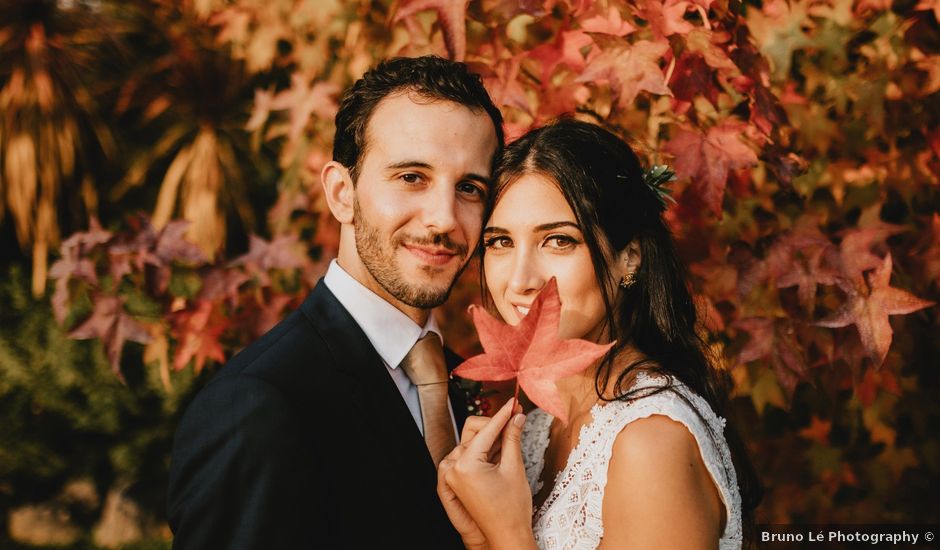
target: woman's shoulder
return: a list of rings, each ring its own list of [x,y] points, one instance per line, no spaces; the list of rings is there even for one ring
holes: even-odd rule
[[[632,389],[635,400],[612,402],[601,407],[601,419],[607,426],[607,436],[611,437],[610,476],[628,482],[615,485],[629,486],[631,491],[654,489],[665,494],[680,495],[685,491],[699,492],[710,486],[716,489],[727,520],[724,540],[740,540],[740,498],[736,476],[724,433],[725,421],[712,410],[706,400],[672,377],[640,373]]]
[[[619,420],[626,421],[623,425],[654,415],[664,415],[683,424],[707,424],[710,430],[724,431],[725,420],[714,412],[706,400],[673,376],[643,371],[639,371],[624,398],[609,401],[599,408],[599,413],[603,416],[613,417],[613,421]]]

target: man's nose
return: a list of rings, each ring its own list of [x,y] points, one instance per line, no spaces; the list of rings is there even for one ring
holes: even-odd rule
[[[457,227],[456,208],[457,197],[454,185],[441,185],[432,190],[422,201],[422,217],[425,227],[434,233],[445,234],[452,232]]]

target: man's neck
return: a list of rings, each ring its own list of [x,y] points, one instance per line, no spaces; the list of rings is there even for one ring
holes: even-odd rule
[[[407,316],[420,327],[424,327],[429,318],[430,310],[414,307],[404,303],[393,296],[383,287],[382,287],[356,255],[355,259],[345,258],[341,251],[337,259],[337,264],[348,274],[358,282]]]

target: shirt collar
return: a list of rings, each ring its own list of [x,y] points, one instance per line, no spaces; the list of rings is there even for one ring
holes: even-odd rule
[[[441,331],[433,315],[428,315],[428,320],[423,327],[419,326],[404,313],[363,285],[343,269],[334,258],[324,277],[324,283],[358,324],[382,359],[391,368],[396,369],[419,338],[430,332],[436,333],[442,340]]]

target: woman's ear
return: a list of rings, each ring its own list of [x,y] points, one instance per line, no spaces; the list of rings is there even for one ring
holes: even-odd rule
[[[329,161],[324,166],[321,172],[321,180],[326,200],[334,218],[342,224],[352,224],[354,216],[354,197],[355,189],[348,170],[345,166],[335,161]]]
[[[617,269],[616,273],[618,274],[621,286],[625,288],[631,286],[635,280],[636,274],[642,262],[642,259],[639,242],[635,239],[620,251],[617,257],[616,263]]]

